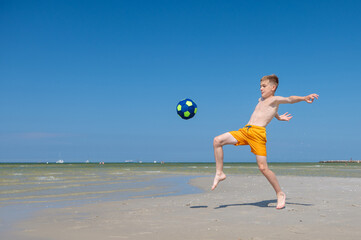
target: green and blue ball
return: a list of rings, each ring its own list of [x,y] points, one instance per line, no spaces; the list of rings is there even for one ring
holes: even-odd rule
[[[183,119],[187,120],[195,116],[195,115],[197,111],[197,105],[190,99],[185,99],[183,100],[182,100],[178,103],[176,108],[177,112],[178,115]]]

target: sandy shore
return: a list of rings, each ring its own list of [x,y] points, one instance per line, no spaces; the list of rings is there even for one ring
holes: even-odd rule
[[[211,239],[293,239],[361,239],[361,178],[282,177],[278,178],[287,196],[286,208],[282,210],[275,210],[276,199],[272,188],[263,176],[228,176],[227,180],[221,183],[215,191],[209,191],[213,177],[204,177],[191,180],[191,184],[203,189],[205,193],[189,195],[153,198],[135,199],[117,202],[109,202],[59,209],[48,209],[36,214],[33,219],[18,224],[9,239],[68,239],[85,239],[89,240],[110,239],[124,239],[147,240],[151,239],[168,240],[188,239],[192,240]]]

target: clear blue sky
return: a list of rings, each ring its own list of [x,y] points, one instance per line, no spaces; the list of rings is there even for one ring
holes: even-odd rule
[[[259,81],[263,75],[278,74],[280,81],[277,95],[285,96],[318,93],[321,98],[313,104],[302,103],[281,106],[278,113],[291,112],[295,117],[289,122],[280,122],[275,119],[267,126],[268,161],[314,161],[334,159],[360,159],[361,112],[360,106],[361,30],[361,1],[109,1],[8,1],[0,0],[0,162],[19,161],[25,162],[54,161],[60,157],[67,161],[123,161],[131,159],[145,161],[214,161],[212,145],[214,136],[243,127],[247,122],[260,96]],[[198,113],[192,120],[182,120],[176,113],[176,103],[183,98],[192,98],[198,105]],[[247,147],[225,146],[225,162],[254,161],[254,156]]]

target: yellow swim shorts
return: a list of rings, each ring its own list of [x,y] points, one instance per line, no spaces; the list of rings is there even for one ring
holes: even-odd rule
[[[235,146],[242,145],[249,145],[251,149],[251,153],[252,151],[255,155],[266,156],[267,156],[266,145],[267,140],[266,137],[266,129],[263,127],[252,125],[246,125],[245,127],[240,129],[237,131],[230,131],[229,133],[238,141],[235,145]]]

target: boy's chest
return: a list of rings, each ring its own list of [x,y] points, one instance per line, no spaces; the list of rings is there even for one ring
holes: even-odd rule
[[[266,100],[263,101],[260,101],[257,105],[255,109],[255,111],[260,112],[272,112],[277,111],[278,108],[279,107],[271,104]]]

